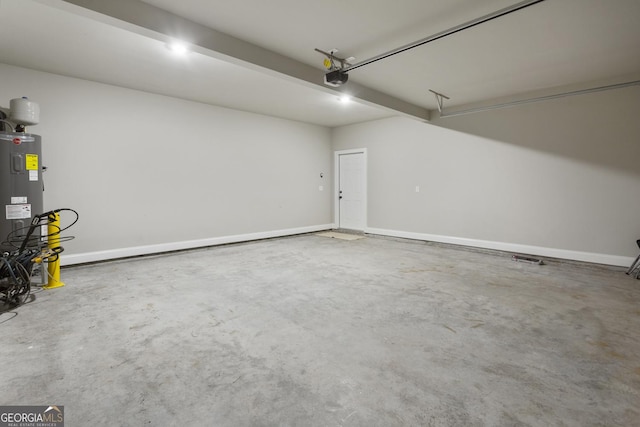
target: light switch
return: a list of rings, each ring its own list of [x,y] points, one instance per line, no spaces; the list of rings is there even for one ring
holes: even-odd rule
[[[419,186],[415,186],[415,191],[416,193],[420,192],[420,188]]]
[[[319,191],[323,191],[323,186],[321,186],[323,185],[319,186]]]

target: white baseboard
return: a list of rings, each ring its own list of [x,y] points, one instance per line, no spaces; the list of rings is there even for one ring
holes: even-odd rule
[[[617,266],[628,267],[633,262],[634,258],[630,257],[575,251],[518,244],[480,240],[456,237],[427,234],[374,228],[366,228],[366,233],[386,236],[428,241],[503,251],[508,252],[540,256],[593,263]]]
[[[336,229],[336,224],[319,225],[287,229],[193,240],[108,250],[76,254],[62,254],[61,259],[61,265],[65,266],[93,262],[190,249],[279,237]],[[496,250],[515,253],[533,255],[624,267],[628,267],[634,261],[634,257],[629,257],[567,250],[525,245],[472,239],[375,228],[365,228],[365,232],[371,234],[450,244]]]
[[[62,266],[110,260],[129,257],[190,249],[256,240],[287,236],[314,232],[328,230],[335,228],[334,224],[319,225],[254,233],[217,237],[186,241],[174,242],[159,244],[124,248],[92,252],[76,254],[63,254],[60,259]]]

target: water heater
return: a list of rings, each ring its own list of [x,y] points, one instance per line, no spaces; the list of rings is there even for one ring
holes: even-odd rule
[[[33,217],[43,213],[42,152],[40,135],[23,132],[16,132],[3,125],[0,131],[0,253],[15,250],[15,246],[10,245],[6,240],[8,236],[19,237],[25,235]],[[24,126],[38,123],[38,109],[36,104],[23,98],[11,101],[12,109],[9,120],[3,120],[4,125],[10,121],[16,124],[16,128],[24,130]]]

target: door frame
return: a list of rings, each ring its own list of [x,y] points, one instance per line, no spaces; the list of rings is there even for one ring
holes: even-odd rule
[[[357,149],[353,149],[334,151],[334,195],[333,199],[334,207],[334,228],[340,228],[340,209],[339,194],[340,172],[340,155],[357,154],[363,154],[363,222],[364,224],[362,232],[366,232],[368,225],[368,218],[367,214],[368,210],[368,188],[367,181],[368,171],[367,148],[359,148]]]

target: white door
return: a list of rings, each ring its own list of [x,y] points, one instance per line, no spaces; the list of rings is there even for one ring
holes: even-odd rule
[[[337,159],[338,165],[338,202],[338,224],[339,228],[364,231],[366,224],[366,179],[365,156],[365,152],[338,153]]]

